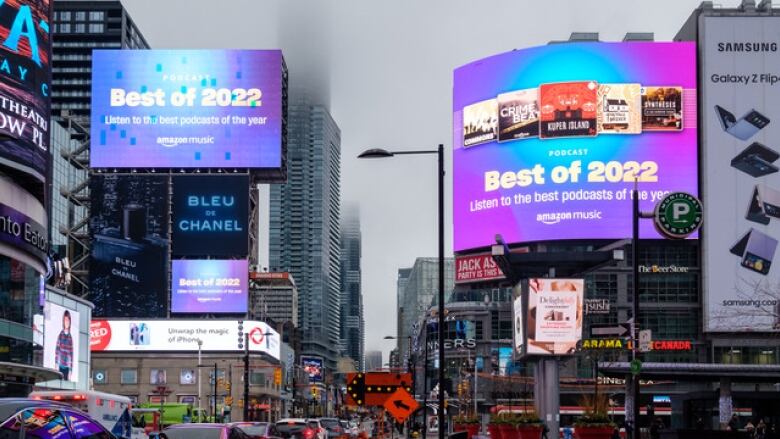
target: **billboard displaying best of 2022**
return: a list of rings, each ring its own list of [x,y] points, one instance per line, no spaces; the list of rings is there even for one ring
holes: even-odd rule
[[[498,233],[509,243],[562,239],[617,239],[631,236],[631,189],[638,180],[641,209],[649,211],[666,192],[681,191],[698,194],[697,169],[696,52],[694,43],[579,43],[552,45],[508,52],[462,66],[454,71],[454,155],[454,251],[462,251],[492,245]],[[650,222],[644,221],[640,231],[642,238],[661,238]]]
[[[93,52],[90,166],[96,168],[279,168],[282,161],[282,55],[280,50],[97,50]]]

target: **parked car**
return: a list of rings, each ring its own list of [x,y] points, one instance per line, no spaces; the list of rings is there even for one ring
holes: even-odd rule
[[[319,439],[320,437],[318,429],[319,427],[319,423],[314,424],[305,419],[299,418],[288,418],[277,421],[275,425],[279,436],[285,439]]]
[[[281,439],[275,424],[268,422],[237,422],[229,424],[240,429],[252,439]]]
[[[114,439],[115,437],[98,422],[87,414],[71,406],[51,401],[16,398],[0,398],[0,437],[31,437],[41,439],[53,439],[61,436],[62,429],[67,429],[71,432],[67,437],[89,437],[93,439]]]
[[[188,423],[186,424],[178,424],[167,427],[162,431],[162,435],[167,439],[252,439],[244,431],[237,427],[227,424],[203,423]]]
[[[342,439],[346,437],[346,431],[337,418],[319,418],[319,422],[326,432],[326,439]]]

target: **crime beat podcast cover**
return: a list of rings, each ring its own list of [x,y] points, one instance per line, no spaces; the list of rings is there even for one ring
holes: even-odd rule
[[[532,88],[530,89],[518,90],[498,95],[498,138],[499,142],[525,138],[530,137],[538,137],[539,133],[539,119],[538,88]]]
[[[550,84],[544,84],[539,87],[541,106],[541,138],[548,138],[582,136],[595,136],[597,132],[596,119],[597,111],[596,107],[598,84],[594,81],[580,81]]]

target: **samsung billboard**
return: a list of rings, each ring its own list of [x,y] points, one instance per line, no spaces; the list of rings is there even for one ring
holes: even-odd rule
[[[703,201],[705,217],[711,219],[706,225],[702,247],[704,279],[704,330],[708,332],[780,332],[780,271],[774,262],[780,237],[780,146],[777,142],[780,132],[780,61],[777,51],[780,40],[780,17],[757,17],[700,17],[699,32],[701,67],[701,84],[703,91],[701,115],[703,119],[702,181],[706,188]]]
[[[49,156],[50,91],[51,69],[51,35],[50,30],[51,0],[19,0],[11,2],[0,1],[0,163],[14,169],[23,171],[41,182],[46,179]]]
[[[641,209],[650,210],[663,194],[674,190],[698,194],[697,167],[696,47],[694,43],[572,43],[517,50],[476,61],[454,70],[453,124],[454,196],[454,251],[461,251],[494,245],[496,234],[501,234],[506,242],[515,243],[559,239],[617,239],[631,236],[631,190],[638,179]],[[650,222],[641,225],[642,238],[660,238]]]
[[[172,241],[173,254],[177,256],[186,256],[245,257],[248,252],[249,195],[250,185],[248,176],[217,175],[207,176],[185,175],[173,177],[173,191],[172,204],[173,208]]]
[[[273,169],[282,167],[283,61],[280,50],[94,50],[92,57],[91,138],[90,165],[95,168],[234,168]]]

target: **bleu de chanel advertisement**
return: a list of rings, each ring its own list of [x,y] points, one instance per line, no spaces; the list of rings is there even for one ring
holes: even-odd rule
[[[248,252],[248,216],[249,180],[247,176],[186,176],[173,177],[173,252],[175,256],[207,256],[244,257]]]

